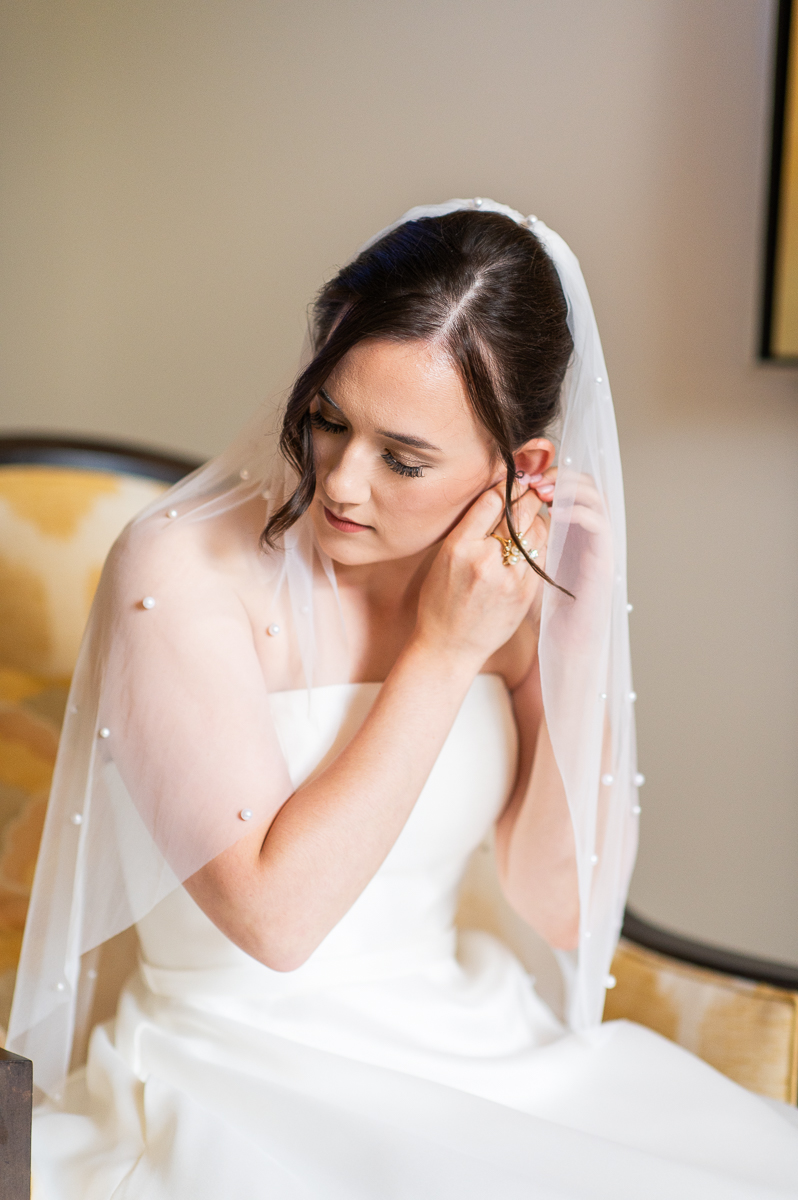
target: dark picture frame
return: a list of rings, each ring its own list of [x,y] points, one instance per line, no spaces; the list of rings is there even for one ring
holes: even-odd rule
[[[761,335],[759,353],[763,360],[798,365],[798,18],[793,0],[779,0],[776,37],[769,189],[767,210]]]

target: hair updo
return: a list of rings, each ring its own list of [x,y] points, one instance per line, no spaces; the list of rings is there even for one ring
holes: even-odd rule
[[[513,453],[528,440],[545,434],[558,414],[561,386],[574,345],[567,324],[567,307],[557,271],[537,237],[503,214],[465,210],[403,223],[359,255],[322,288],[312,310],[314,358],[296,380],[287,403],[280,440],[281,452],[300,477],[294,493],[270,518],[261,540],[270,547],[310,507],[316,488],[310,404],[344,354],[367,337],[435,343],[445,351],[460,374],[474,412],[491,436],[508,472],[504,512],[510,535],[532,568],[548,579],[523,550],[512,520],[511,503],[515,469]]]

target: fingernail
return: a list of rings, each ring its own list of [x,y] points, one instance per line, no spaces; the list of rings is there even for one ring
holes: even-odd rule
[[[542,473],[536,473],[538,474],[531,475],[526,478],[526,482],[532,486],[537,483],[544,478]]]
[[[537,489],[539,495],[548,495],[553,494],[554,490],[554,485],[549,484],[545,484]]]

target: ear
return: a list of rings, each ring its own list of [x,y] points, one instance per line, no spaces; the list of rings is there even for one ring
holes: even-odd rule
[[[530,477],[541,476],[548,470],[554,460],[556,453],[555,445],[547,438],[536,438],[527,442],[514,453],[514,460],[521,485],[530,483]]]

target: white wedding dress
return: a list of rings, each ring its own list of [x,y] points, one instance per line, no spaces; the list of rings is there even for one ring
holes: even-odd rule
[[[447,1200],[627,1200],[798,1197],[798,1131],[781,1114],[659,1036],[626,1022],[607,1024],[586,1035],[568,1034],[538,997],[527,974],[502,943],[483,933],[455,933],[457,887],[469,858],[506,802],[515,771],[515,729],[509,698],[498,676],[478,676],[409,820],[382,867],[352,908],[303,967],[291,973],[276,973],[251,959],[223,936],[180,887],[140,923],[141,965],[123,992],[116,1020],[93,1031],[87,1067],[71,1078],[62,1110],[41,1109],[33,1122],[36,1200]],[[299,784],[340,750],[367,713],[380,685],[356,684],[274,694],[270,701],[294,784]]]

